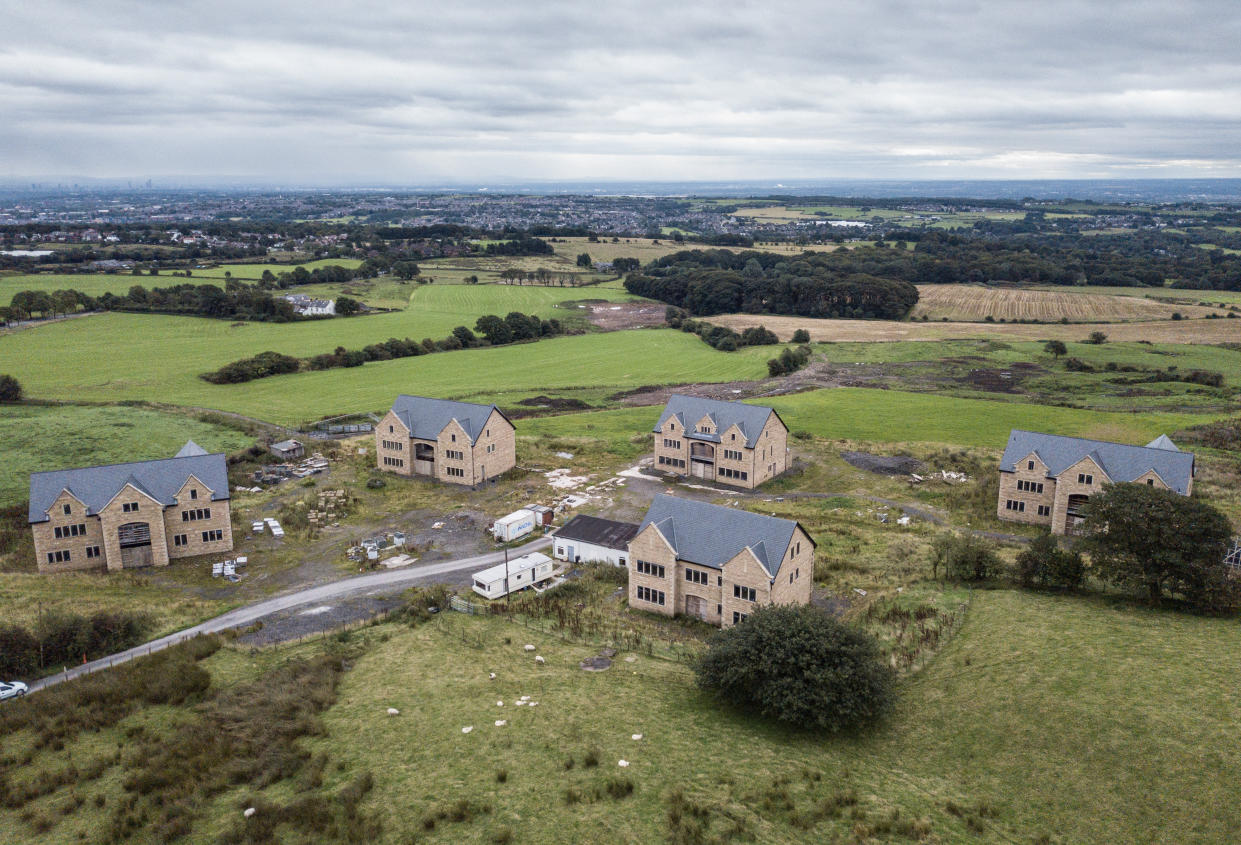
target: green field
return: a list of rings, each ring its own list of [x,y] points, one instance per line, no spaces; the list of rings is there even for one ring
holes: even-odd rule
[[[621,389],[653,384],[759,378],[772,349],[754,348],[734,353],[716,352],[693,336],[670,330],[646,330],[562,337],[511,347],[470,350],[366,364],[362,367],[276,377],[239,385],[211,385],[196,376],[232,360],[269,349],[299,356],[328,351],[338,344],[354,347],[394,336],[442,335],[465,319],[459,314],[440,313],[437,332],[401,329],[402,314],[286,325],[250,324],[234,329],[224,322],[188,318],[109,314],[24,331],[0,338],[0,371],[14,374],[33,398],[70,398],[106,401],[141,399],[233,411],[271,421],[295,422],[326,415],[386,408],[396,393],[404,391],[444,397],[515,397],[564,388]],[[526,288],[514,292],[541,295],[547,290]],[[381,326],[362,335],[359,328]],[[119,347],[117,337],[129,339]]]
[[[1207,415],[1164,413],[1128,414],[961,398],[940,395],[860,388],[836,388],[775,397],[754,402],[774,407],[792,431],[805,431],[823,438],[896,443],[937,443],[1002,450],[1011,429],[1021,428],[1065,435],[1139,443],[1213,418]],[[583,436],[611,439],[651,429],[658,417],[658,408],[631,408],[583,414],[552,416],[523,421],[518,433],[555,436]]]
[[[1234,680],[1241,668],[1235,622],[1133,608],[1089,598],[995,590],[974,593],[963,627],[927,667],[900,682],[897,712],[869,733],[845,738],[802,734],[720,707],[696,689],[685,663],[624,651],[607,672],[583,673],[577,663],[599,649],[493,618],[445,614],[417,628],[390,623],[354,636],[364,652],[343,676],[336,701],[323,715],[323,729],[298,744],[313,755],[326,754],[321,783],[300,777],[265,789],[242,784],[191,806],[193,841],[212,840],[236,824],[258,796],[283,805],[296,795],[329,797],[367,770],[375,782],[361,809],[382,823],[378,843],[750,841],[775,843],[876,841],[1003,842],[1228,842],[1241,825],[1241,810],[1232,798],[1235,769],[1232,738],[1241,710]],[[28,819],[52,820],[40,842],[74,842],[102,829],[126,794],[120,756],[78,787],[88,800],[74,802],[65,786],[16,810],[0,808],[0,824],[17,842],[35,835]],[[96,734],[86,730],[59,748],[38,748],[29,729],[5,736],[6,748],[32,755],[14,783],[109,755],[137,725],[161,735],[193,716],[192,705],[147,707]],[[323,646],[314,643],[257,652],[227,647],[203,662],[218,690],[245,683],[287,659],[307,656]],[[673,836],[671,802],[679,791],[691,806],[702,836]],[[611,780],[631,782],[633,792],[569,803],[568,792],[589,793]],[[464,798],[473,803],[469,812],[427,826],[422,819]],[[528,641],[547,662],[538,666],[521,646]],[[513,706],[522,695],[538,702],[538,708]]]
[[[4,460],[0,464],[0,504],[10,504],[25,500],[29,489],[29,473],[37,471],[170,457],[188,440],[192,439],[208,450],[230,452],[248,445],[253,440],[237,430],[203,422],[185,416],[136,407],[63,406],[11,406],[0,406],[0,443],[4,444]]]
[[[351,258],[329,258],[293,264],[256,263],[224,264],[210,267],[196,268],[192,270],[193,278],[224,278],[226,273],[230,274],[231,278],[245,280],[257,280],[261,278],[264,271],[269,270],[277,276],[283,272],[290,272],[297,266],[305,267],[309,271],[328,266],[338,266],[353,269],[361,265],[361,259]]]

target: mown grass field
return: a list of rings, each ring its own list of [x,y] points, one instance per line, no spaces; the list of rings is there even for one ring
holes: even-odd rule
[[[1145,443],[1156,436],[1207,421],[1211,415],[1163,413],[1125,414],[952,397],[943,395],[859,388],[838,388],[753,400],[775,408],[792,431],[805,431],[820,437],[887,443],[928,443],[983,447],[1001,452],[1013,427],[1064,435]],[[641,407],[580,414],[551,416],[523,421],[518,434],[576,435],[612,439],[650,430],[658,418],[658,407]]]
[[[26,290],[48,291],[73,289],[92,296],[100,296],[105,293],[124,294],[135,284],[148,288],[173,286],[183,284],[221,284],[227,271],[235,279],[247,281],[259,281],[264,270],[270,270],[277,275],[283,272],[291,272],[298,264],[238,264],[191,269],[191,277],[173,275],[167,271],[155,276],[145,274],[138,276],[127,273],[105,274],[34,274],[0,275],[0,305],[8,305],[16,292]],[[339,265],[352,268],[361,264],[360,259],[320,259],[300,264],[309,270],[328,265]]]
[[[199,421],[187,416],[134,407],[78,406],[0,406],[0,441],[3,445],[4,460],[0,464],[0,505],[12,504],[27,499],[30,472],[170,457],[190,438],[209,451],[231,452],[248,445],[253,440],[237,430]]]
[[[15,333],[0,339],[0,371],[15,374],[31,397],[108,401],[139,399],[233,411],[270,421],[292,423],[334,414],[385,409],[399,391],[444,397],[506,400],[555,389],[584,388],[607,391],[653,384],[759,378],[764,375],[771,348],[753,348],[734,353],[717,352],[692,336],[670,330],[648,330],[572,336],[507,347],[469,350],[367,364],[362,367],[282,376],[236,385],[211,385],[196,376],[233,360],[268,349],[302,356],[330,350],[337,345],[356,347],[394,336],[423,336],[383,320],[401,314],[287,325],[249,324],[234,328],[224,322],[160,316],[108,314]],[[458,314],[440,315],[438,338],[465,320]],[[546,289],[514,289],[538,295]],[[117,337],[130,338],[118,346]]]
[[[1218,310],[1194,305],[1175,306],[1140,297],[1023,289],[950,284],[946,285],[918,285],[919,300],[912,313],[913,318],[927,317],[932,320],[967,321],[981,321],[989,317],[994,319],[1058,321],[1063,318],[1073,322],[1104,322],[1170,320],[1176,311],[1186,318],[1203,317]]]

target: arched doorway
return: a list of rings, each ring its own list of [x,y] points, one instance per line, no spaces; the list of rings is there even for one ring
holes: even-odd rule
[[[152,565],[153,561],[152,557],[151,536],[149,523],[141,522],[122,524],[117,530],[123,568],[138,568]]]
[[[713,479],[715,474],[714,469],[715,447],[707,443],[692,442],[690,446],[691,476],[707,479]]]
[[[1084,507],[1090,497],[1085,494],[1073,494],[1068,497],[1066,511],[1066,533],[1071,534],[1081,533],[1081,524],[1084,520]]]

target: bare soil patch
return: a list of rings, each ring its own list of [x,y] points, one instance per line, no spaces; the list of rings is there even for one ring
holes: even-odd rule
[[[989,317],[994,319],[1058,321],[1063,318],[1075,322],[1114,322],[1170,320],[1177,311],[1187,318],[1200,318],[1218,310],[1194,305],[1176,305],[1138,296],[1130,296],[967,285],[947,284],[943,285],[918,285],[919,301],[912,314],[914,318],[928,317],[932,320],[982,321]]]
[[[917,459],[907,456],[882,456],[856,451],[841,451],[841,456],[843,460],[855,467],[871,473],[892,476],[904,476],[923,471],[925,465]]]
[[[597,301],[585,301],[576,305],[587,308],[587,316],[591,323],[607,331],[621,330],[664,325],[666,306],[661,303],[641,303],[637,302],[621,303]],[[567,303],[561,307],[573,307],[573,303]]]

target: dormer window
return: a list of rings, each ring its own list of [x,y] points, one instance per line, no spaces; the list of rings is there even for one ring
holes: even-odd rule
[[[139,505],[136,501],[134,502],[128,502],[122,503],[122,511],[127,513],[132,512],[137,512],[139,509]]]
[[[1079,473],[1078,480],[1078,484],[1088,485],[1088,486],[1093,484],[1093,478],[1092,474]]]
[[[70,504],[63,504],[63,513],[66,515],[71,515],[72,509]]]

